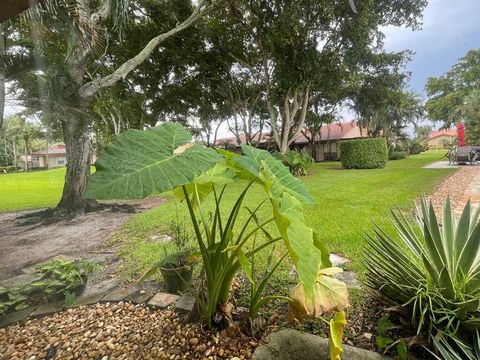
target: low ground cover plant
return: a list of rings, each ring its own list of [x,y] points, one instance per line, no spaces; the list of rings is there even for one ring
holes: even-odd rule
[[[369,245],[366,252],[365,264],[368,273],[367,284],[409,311],[410,320],[417,330],[418,334],[424,334],[433,348],[434,356],[440,359],[480,359],[480,226],[479,222],[480,208],[474,213],[468,201],[458,222],[454,217],[449,198],[444,205],[440,225],[435,214],[432,204],[423,199],[421,203],[421,211],[417,218],[417,225],[413,224],[399,211],[392,211],[392,222],[398,235],[395,239],[379,227],[374,229],[375,235],[367,238]]]
[[[341,336],[344,320],[343,310],[348,304],[348,292],[344,283],[332,278],[332,274],[342,270],[331,267],[327,251],[314,230],[306,225],[302,204],[313,204],[313,199],[300,181],[291,175],[287,167],[269,153],[246,145],[242,146],[243,156],[221,149],[216,150],[200,146],[188,146],[192,136],[180,124],[166,123],[146,131],[130,130],[121,134],[100,155],[96,164],[96,172],[89,180],[86,197],[103,199],[142,198],[154,193],[172,191],[178,200],[186,203],[203,263],[200,287],[197,294],[198,309],[207,327],[232,325],[232,305],[229,301],[232,281],[241,268],[252,285],[252,292],[249,315],[254,318],[263,304],[274,298],[282,297],[290,302],[293,315],[317,316],[336,311],[332,324],[332,356],[339,353],[341,344],[334,340]],[[300,283],[290,297],[285,294],[264,297],[262,291],[268,279],[268,273],[260,283],[255,282],[256,275],[252,273],[254,255],[276,243],[283,243],[287,255],[296,267]],[[244,206],[245,196],[254,185],[263,189],[263,195],[252,208]],[[243,189],[238,195],[233,205],[222,201],[231,183],[240,183]],[[209,196],[214,198],[214,208],[209,210],[204,205],[204,200]],[[241,212],[246,213],[246,217],[239,216]],[[263,241],[254,241],[260,237]],[[222,211],[227,206],[228,212]],[[269,210],[260,212],[265,207]]]
[[[340,155],[342,166],[346,169],[365,169],[384,168],[388,157],[388,152],[385,138],[368,138],[366,139],[345,140],[340,142]]]

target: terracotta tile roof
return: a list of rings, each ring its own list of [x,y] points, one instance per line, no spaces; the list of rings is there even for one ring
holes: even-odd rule
[[[215,145],[218,146],[225,145],[226,143],[232,145],[237,146],[237,139],[234,135],[233,137],[229,137],[218,139],[216,140]],[[262,135],[260,139],[260,134],[256,134],[254,135],[252,141],[257,142],[264,143],[270,140],[270,135],[267,133],[262,133]],[[241,144],[245,144],[246,142],[246,138],[244,134],[242,134],[238,137],[240,137]]]
[[[48,148],[48,153],[50,155],[66,155],[66,150],[65,145],[62,144],[60,145],[53,146]],[[46,155],[47,153],[47,151],[45,150],[39,150],[41,151],[33,152],[32,155]]]
[[[331,140],[335,140],[351,138],[347,135],[349,131],[353,129],[358,127],[358,122],[354,120],[353,121],[340,123],[335,123],[327,125],[322,126],[320,133],[320,141]],[[308,140],[304,134],[300,134],[294,142],[296,144],[301,144],[308,143]],[[307,135],[310,134],[306,131]]]
[[[457,131],[456,129],[452,129],[450,130],[436,130],[432,131],[429,135],[428,140],[441,136],[457,137]]]

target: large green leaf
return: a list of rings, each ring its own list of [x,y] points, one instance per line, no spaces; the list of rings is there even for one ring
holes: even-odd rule
[[[254,148],[248,145],[242,145],[242,149],[244,156],[234,158],[235,162],[252,175],[261,179],[261,173],[266,164],[271,172],[275,177],[269,187],[274,197],[280,197],[285,190],[299,200],[308,204],[312,204],[314,201],[313,197],[307,191],[303,183],[292,175],[288,169],[281,161],[276,159],[267,151]]]
[[[218,161],[222,161],[223,157],[211,149],[200,146],[192,146],[181,152],[175,151],[180,147],[187,144],[191,141],[191,136],[180,124],[172,123],[166,123],[146,131],[130,130],[119,135],[117,139],[110,143],[100,155],[95,165],[96,171],[89,180],[86,193],[87,198],[107,199],[134,198],[143,198],[153,193],[169,191],[181,185],[189,184],[198,176],[215,165]]]

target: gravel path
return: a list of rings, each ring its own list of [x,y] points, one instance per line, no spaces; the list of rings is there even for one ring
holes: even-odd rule
[[[480,167],[465,166],[444,180],[435,190],[429,198],[432,202],[437,213],[440,214],[442,210],[443,203],[449,195],[455,213],[458,214],[470,197],[473,197],[476,190],[478,191],[478,185],[480,185]],[[480,194],[476,194],[477,199]]]
[[[130,359],[134,360],[147,359],[226,359],[237,360],[250,358],[257,343],[246,337],[229,337],[225,331],[218,333],[202,331],[197,325],[183,324],[173,310],[155,310],[143,305],[136,305],[126,302],[106,303],[66,310],[44,318],[29,320],[23,325],[15,325],[0,329],[0,360],[49,359],[87,359],[110,360]]]

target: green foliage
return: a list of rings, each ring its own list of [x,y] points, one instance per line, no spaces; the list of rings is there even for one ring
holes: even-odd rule
[[[293,150],[289,150],[283,154],[278,153],[277,157],[288,167],[292,175],[297,176],[303,176],[307,175],[312,166],[314,162],[312,157],[304,147],[300,152]]]
[[[378,227],[374,229],[375,236],[366,236],[370,246],[366,251],[365,264],[369,275],[367,285],[378,290],[393,301],[406,307],[411,311],[411,320],[419,332],[426,332],[429,339],[439,353],[445,358],[476,359],[475,352],[479,342],[474,333],[480,329],[480,243],[479,239],[480,229],[479,217],[480,209],[473,213],[470,202],[467,203],[458,222],[453,215],[449,198],[444,205],[442,215],[442,227],[438,223],[433,206],[422,199],[421,214],[417,219],[417,226],[412,225],[400,211],[392,211],[392,223],[396,230],[400,239],[400,243]]]
[[[450,127],[463,120],[478,122],[478,101],[475,101],[475,93],[480,92],[480,49],[471,50],[454,65],[448,72],[437,78],[428,78],[426,86],[426,91],[429,98],[425,105],[429,119],[441,123],[446,127]]]
[[[371,138],[367,139],[349,140],[341,141],[340,144],[341,162],[343,167],[347,169],[365,169],[382,168],[385,166],[387,159],[387,149],[386,140],[383,138]]]
[[[389,153],[388,158],[390,160],[397,160],[406,159],[407,155],[408,154],[404,151],[394,151]]]
[[[15,310],[17,311],[28,307],[29,305],[38,303],[40,301],[48,301],[63,296],[67,305],[71,304],[75,298],[75,293],[78,288],[85,283],[87,275],[95,269],[96,265],[86,260],[82,260],[71,262],[60,260],[55,260],[51,262],[40,266],[36,270],[42,275],[39,279],[23,285],[6,289],[0,287],[0,315]]]
[[[283,240],[289,255],[296,268],[307,298],[312,299],[316,280],[320,269],[329,265],[328,253],[312,229],[306,226],[301,203],[312,203],[313,199],[299,180],[292,176],[286,167],[269,153],[246,145],[242,146],[243,156],[222,150],[217,153],[204,147],[191,148],[182,153],[175,152],[176,148],[190,140],[181,126],[167,123],[142,134],[138,131],[128,130],[106,148],[105,152],[98,160],[99,166],[89,182],[87,193],[98,198],[143,197],[155,191],[165,191],[173,189],[178,199],[186,203],[203,262],[203,284],[198,297],[198,303],[207,325],[211,328],[217,311],[228,319],[227,308],[233,278],[241,267],[247,275],[251,268],[250,262],[253,255],[273,243]],[[223,201],[228,185],[233,182],[245,183],[232,208],[225,214],[220,210],[226,206]],[[254,184],[259,185],[264,191],[264,199],[259,199],[253,210],[243,208],[243,203],[247,193]],[[280,235],[272,238],[250,250],[243,249],[261,232],[265,234],[268,224],[274,225]],[[128,139],[149,139],[155,135],[155,144],[151,141],[150,152],[145,155],[141,146],[130,146]],[[209,195],[213,196],[215,205],[209,216],[203,202]],[[257,217],[262,206],[269,207],[266,218]],[[119,159],[131,159],[140,157],[139,166],[132,165],[130,161],[123,162]],[[126,190],[134,181],[143,191]],[[240,213],[246,210],[249,214],[245,221],[240,222]],[[172,127],[182,136],[172,136]],[[140,177],[138,172],[147,172],[148,176]],[[181,167],[181,172],[171,164]]]
[[[411,154],[418,154],[424,151],[424,147],[421,143],[417,141],[413,141],[409,146],[410,155]]]

